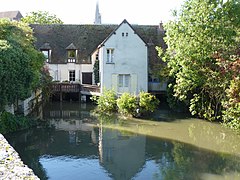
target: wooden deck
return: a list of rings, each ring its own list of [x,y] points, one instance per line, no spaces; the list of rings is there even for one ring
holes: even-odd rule
[[[72,83],[56,83],[52,84],[52,92],[55,93],[80,93],[82,95],[93,95],[100,96],[100,87],[95,85],[82,84]]]

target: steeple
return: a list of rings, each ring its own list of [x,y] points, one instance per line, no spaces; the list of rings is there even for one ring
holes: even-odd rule
[[[99,4],[97,1],[95,15],[95,19],[94,24],[101,24],[101,15],[99,11]]]

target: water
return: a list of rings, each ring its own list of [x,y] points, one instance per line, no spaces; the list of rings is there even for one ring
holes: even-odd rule
[[[126,118],[122,119],[112,116],[102,116],[97,118],[91,113],[93,108],[90,104],[68,103],[52,103],[45,107],[40,116],[47,122],[42,126],[24,131],[13,133],[6,136],[8,140],[20,155],[23,161],[42,179],[62,180],[97,179],[115,179],[119,180],[132,179],[136,180],[161,179],[192,179],[240,179],[240,136],[216,124],[196,119],[184,118],[178,114],[174,114],[169,111],[161,111],[153,115],[153,119],[159,119],[157,121],[130,119]]]

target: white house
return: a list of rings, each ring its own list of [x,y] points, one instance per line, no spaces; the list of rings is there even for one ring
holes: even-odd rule
[[[141,91],[148,92],[148,49],[147,45],[144,41],[135,31],[129,23],[125,19],[101,44],[99,48],[100,75],[101,87],[101,92],[103,92],[104,88],[108,89],[112,89],[118,93],[128,92],[132,94],[137,94]]]
[[[94,78],[93,68],[96,60],[99,60],[99,71],[101,90],[101,94],[104,88],[109,89],[113,89],[118,93],[128,92],[133,94],[137,94],[141,91],[152,92],[163,91],[161,84],[158,79],[153,76],[162,62],[157,53],[155,47],[160,46],[164,48],[166,46],[163,40],[164,32],[160,23],[160,26],[148,25],[131,25],[125,20],[119,25],[110,25],[102,24],[98,25],[94,24],[90,25],[78,25],[56,24],[45,25],[39,24],[31,25],[35,36],[37,40],[35,46],[42,51],[46,58],[46,64],[54,81],[63,82],[67,82],[92,85],[98,83]]]

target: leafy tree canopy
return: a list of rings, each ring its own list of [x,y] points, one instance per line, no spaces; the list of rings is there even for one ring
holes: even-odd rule
[[[176,80],[173,84],[174,96],[181,100],[188,103],[191,113],[210,120],[221,119],[222,110],[227,107],[225,102],[228,101],[229,96],[227,91],[230,87],[230,82],[235,81],[239,81],[240,71],[239,47],[240,43],[240,4],[239,0],[230,0],[226,1],[220,0],[187,0],[184,4],[179,12],[174,12],[175,20],[170,22],[165,26],[166,32],[166,36],[165,40],[168,46],[167,51],[159,50],[159,51],[164,60],[168,63],[169,75]],[[238,117],[239,124],[240,121]]]
[[[21,22],[11,21],[4,19],[0,19],[0,96],[0,112],[2,111],[5,105],[15,103],[19,99],[24,99],[29,97],[31,90],[35,89],[39,85],[40,77],[40,71],[43,65],[44,57],[41,52],[36,50],[33,45],[34,39],[32,33],[32,29],[26,24]]]
[[[21,19],[21,21],[29,24],[63,24],[63,22],[55,15],[49,14],[49,12],[45,11],[40,11],[36,12],[31,12],[25,17]]]

